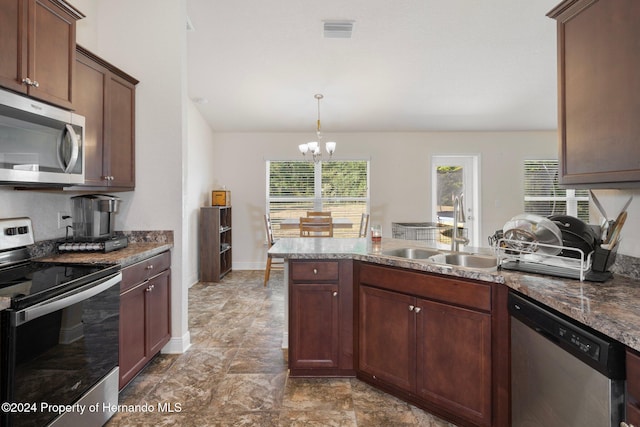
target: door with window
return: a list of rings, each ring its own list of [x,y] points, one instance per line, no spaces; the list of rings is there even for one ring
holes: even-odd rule
[[[480,246],[479,233],[479,219],[480,214],[478,206],[479,194],[479,155],[452,155],[448,156],[433,156],[431,168],[432,221],[453,226],[454,198],[461,198],[461,204],[464,215],[464,222],[458,225],[463,228],[461,235],[469,239],[469,246]]]

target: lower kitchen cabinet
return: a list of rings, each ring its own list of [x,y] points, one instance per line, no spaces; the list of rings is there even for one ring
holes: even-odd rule
[[[492,285],[361,263],[356,275],[358,283],[357,302],[357,374],[359,378],[457,424],[465,426],[491,426],[508,425],[508,364],[500,366],[503,360],[494,359],[493,347],[500,346],[506,354],[507,343],[492,337],[492,330],[499,327],[498,322],[506,323],[504,314],[499,317],[492,304],[496,290]],[[507,335],[503,327],[500,333]]]
[[[162,348],[170,340],[170,252],[161,254],[127,267],[123,269],[123,280],[121,286],[120,315],[119,385],[120,389],[124,388]]]
[[[352,260],[328,261],[313,261],[291,260],[289,264],[290,272],[289,295],[289,367],[291,376],[354,376],[353,365],[353,326],[352,269],[353,264]]]
[[[626,416],[625,420],[629,427],[640,427],[640,355],[635,351],[628,349],[626,356],[627,387],[626,406]]]

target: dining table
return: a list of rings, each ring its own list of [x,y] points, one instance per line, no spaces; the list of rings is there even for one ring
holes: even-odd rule
[[[280,223],[280,229],[284,230],[287,229],[299,229],[300,225],[300,218],[285,218]],[[353,228],[353,222],[348,218],[332,217],[333,228],[342,228],[344,229],[349,228]]]

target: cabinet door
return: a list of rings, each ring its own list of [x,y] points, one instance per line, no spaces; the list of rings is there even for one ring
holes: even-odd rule
[[[120,300],[120,334],[119,341],[120,345],[119,354],[119,362],[120,388],[124,387],[137,373],[146,364],[147,360],[145,326],[145,300],[146,288],[145,284],[142,284],[122,294]]]
[[[77,56],[76,70],[74,106],[77,113],[84,116],[86,120],[85,125],[84,151],[85,157],[85,185],[94,186],[106,186],[108,181],[104,180],[103,166],[104,128],[104,92],[108,71],[102,66],[79,52]]]
[[[26,77],[27,63],[27,41],[25,36],[27,24],[27,0],[0,0],[0,32],[0,86],[26,93],[28,87],[22,83],[22,79]]]
[[[146,318],[148,357],[151,357],[161,350],[164,345],[169,341],[170,337],[170,269],[148,281],[145,289],[147,320]]]
[[[485,426],[491,425],[491,318],[489,314],[421,299],[418,298],[416,306],[419,311],[416,315],[417,323],[417,394],[439,406],[471,421],[476,425]]]
[[[415,382],[415,315],[413,309],[415,305],[415,298],[402,294],[361,285],[359,289],[359,370],[379,379],[408,391],[413,391]]]
[[[105,148],[103,168],[109,177],[109,185],[113,187],[135,187],[135,181],[135,89],[134,85],[115,75],[111,74],[108,81],[107,92],[107,109],[105,117],[105,137],[107,144]]]
[[[31,0],[30,5],[34,8],[29,13],[30,17],[29,21],[28,40],[29,59],[27,76],[32,80],[38,81],[39,87],[29,87],[28,93],[32,96],[68,109],[72,108],[72,85],[75,67],[75,18],[70,15],[55,2],[48,0]]]
[[[292,284],[290,299],[290,343],[289,364],[292,369],[325,368],[339,368],[339,362],[339,297],[337,284],[304,284]]]
[[[558,52],[560,108],[559,125],[561,159],[560,182],[564,184],[595,184],[633,182],[640,182],[640,146],[637,142],[640,131],[640,122],[637,118],[640,111],[637,100],[640,89],[640,48],[637,42],[640,17],[640,2],[633,0],[595,1],[565,1],[548,15],[558,20]]]

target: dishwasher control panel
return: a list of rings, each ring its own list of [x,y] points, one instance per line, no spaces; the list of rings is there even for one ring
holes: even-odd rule
[[[596,361],[600,360],[600,356],[601,346],[585,336],[574,331],[570,328],[560,325],[556,325],[556,329],[555,334],[559,339],[564,341],[568,345],[573,346],[578,351],[586,355]]]

